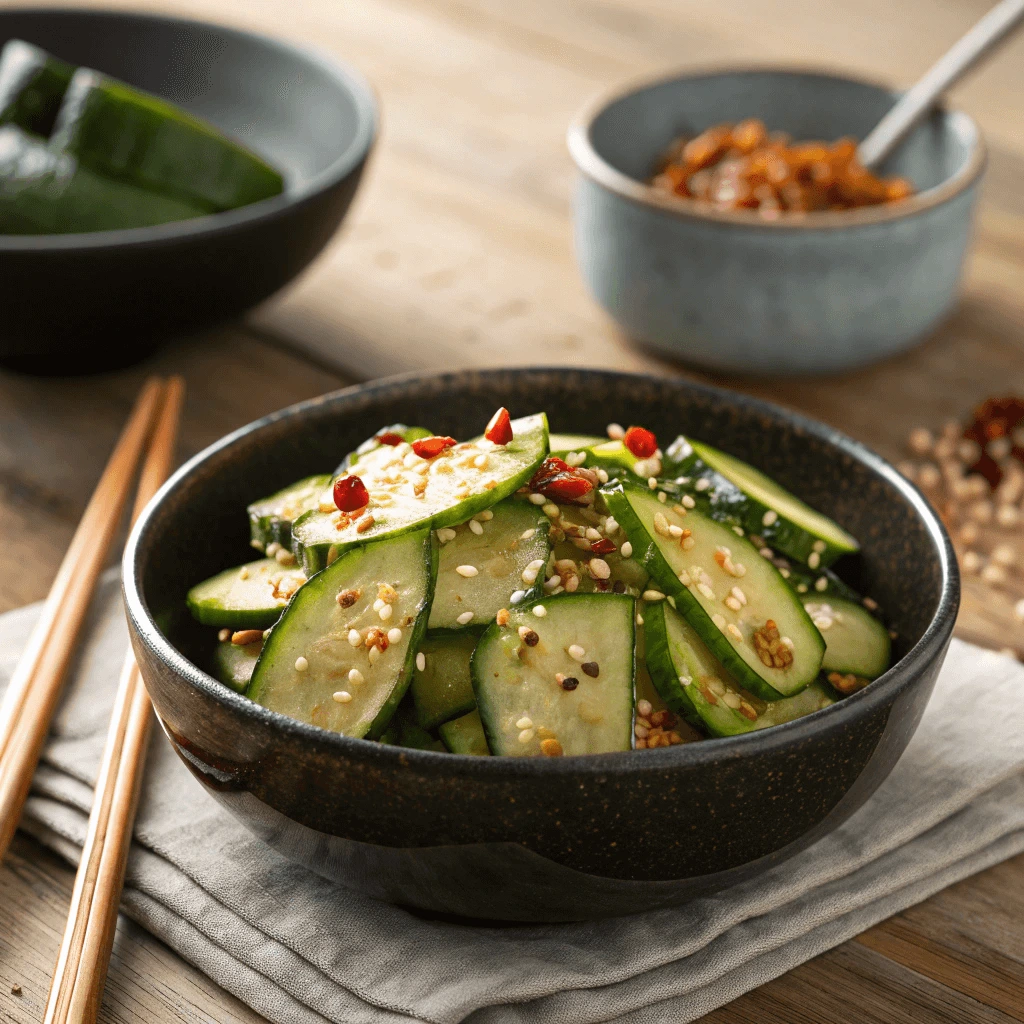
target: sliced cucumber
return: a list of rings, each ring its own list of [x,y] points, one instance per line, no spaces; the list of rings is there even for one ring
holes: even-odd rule
[[[449,447],[433,458],[424,460],[415,454],[409,445],[383,446],[360,457],[357,474],[369,492],[370,504],[357,516],[314,510],[306,513],[292,527],[292,548],[310,576],[350,547],[426,526],[436,529],[460,523],[503,499],[527,482],[547,452],[547,422],[544,413],[512,421],[513,440],[506,446],[496,446],[482,438]],[[324,497],[325,504],[332,501],[329,490]]]
[[[12,39],[7,42],[0,53],[0,124],[14,124],[28,132],[44,138],[50,135],[65,92],[75,70],[74,66],[61,61],[39,48],[22,40]]]
[[[689,490],[706,502],[713,517],[740,526],[747,532],[757,535],[784,554],[807,564],[813,569],[829,565],[842,555],[860,550],[857,540],[832,520],[803,502],[760,471],[733,456],[695,440],[679,436],[668,449],[666,462],[684,479]]]
[[[607,519],[594,509],[568,505],[561,505],[557,519],[552,521],[551,535],[555,557],[555,569],[564,579],[566,568],[572,563],[577,580],[574,593],[625,593],[637,597],[645,588],[649,575],[635,558],[622,556],[618,549],[597,554],[610,568],[610,576],[606,579],[595,578],[586,567],[595,554],[592,548],[593,542],[588,540],[586,531],[595,529],[603,535],[602,523]],[[619,545],[626,540],[625,534],[620,531],[613,535],[613,542]],[[578,546],[586,541],[589,546]]]
[[[262,641],[244,645],[237,645],[227,641],[218,641],[213,657],[213,675],[222,683],[239,693],[244,693],[251,679],[252,674],[262,648]]]
[[[429,750],[439,752],[446,752],[447,748],[443,741],[421,727],[416,721],[414,715],[410,712],[403,710],[398,721],[397,736],[394,742],[399,746],[410,749]]]
[[[644,611],[648,666],[655,684],[669,707],[680,714],[691,724],[714,737],[737,735],[801,717],[835,701],[817,680],[795,696],[772,702],[766,702],[737,686],[685,619],[665,602],[647,605]]]
[[[512,594],[523,591],[519,600],[529,603],[543,594],[544,570],[549,554],[548,534],[550,520],[537,506],[527,501],[511,497],[478,514],[476,519],[438,532],[441,544],[438,575],[428,628],[452,630],[481,628],[493,620],[500,609],[510,607]],[[473,576],[462,575],[471,568],[477,570]]]
[[[266,641],[246,694],[270,710],[347,735],[377,737],[383,732],[410,683],[423,636],[436,573],[436,548],[427,530],[419,530],[351,550],[299,590]],[[381,652],[382,641],[369,649],[366,641],[397,628],[401,635],[388,637],[386,649]],[[393,610],[386,619],[380,617],[385,605]],[[350,641],[350,635],[360,643],[356,648]]]
[[[774,567],[744,537],[693,509],[660,500],[653,490],[616,482],[601,489],[605,501],[632,544],[633,555],[650,573],[660,592],[674,599],[682,615],[738,684],[768,701],[796,694],[813,681],[819,672],[825,643],[798,599]]]
[[[64,95],[51,138],[51,145],[58,151],[67,152],[96,173],[187,202],[209,212],[229,210],[280,194],[283,190],[283,178],[275,168],[204,121],[163,100],[91,70],[80,68],[75,72]]]
[[[638,464],[643,461],[646,465],[647,460],[640,460],[627,449],[623,441],[587,435],[551,435],[551,454],[562,456],[571,453],[582,453],[587,457],[582,464],[592,468],[601,466],[614,476],[624,470],[636,473]]]
[[[202,624],[219,627],[265,629],[274,624],[293,595],[306,581],[304,573],[296,567],[284,567],[271,557],[226,570],[195,586],[188,592],[187,603],[192,615]]]
[[[506,626],[492,625],[483,635],[472,660],[473,687],[491,752],[499,755],[528,756],[549,753],[582,754],[631,749],[632,741],[634,674],[634,600],[628,596],[563,594],[526,609],[514,609]],[[563,685],[571,678],[576,684]]]
[[[826,671],[859,676],[871,680],[881,675],[889,668],[891,657],[891,639],[885,626],[859,603],[834,596],[825,597],[816,594],[801,597],[805,608],[825,640],[827,646],[821,666]]]
[[[581,452],[602,443],[607,439],[597,436],[591,435],[551,433],[549,437],[549,448],[550,454],[562,457],[569,453]]]
[[[404,424],[396,423],[384,427],[361,444],[354,451],[347,454],[342,462],[335,471],[336,476],[346,473],[362,456],[383,447],[385,443],[381,438],[387,438],[398,437],[410,444],[415,440],[432,436],[432,432],[422,427],[414,426],[410,427]]]
[[[291,547],[291,527],[295,520],[308,511],[318,508],[332,480],[330,475],[323,474],[308,477],[288,486],[268,497],[250,504],[247,510],[250,523],[251,544],[261,550],[265,550],[268,545],[275,542],[284,547]]]
[[[476,706],[469,665],[478,639],[473,635],[456,634],[428,637],[421,646],[424,668],[416,670],[411,685],[411,695],[417,723],[424,729],[433,730],[443,723],[465,714]]]
[[[489,756],[490,752],[481,720],[476,708],[459,718],[442,724],[439,729],[440,736],[446,747],[451,753],[475,756]]]

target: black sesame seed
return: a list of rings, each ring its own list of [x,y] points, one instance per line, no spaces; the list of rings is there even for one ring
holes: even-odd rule
[[[534,647],[539,643],[539,636],[535,631],[531,630],[524,634],[523,639],[527,646]]]
[[[564,691],[573,691],[579,686],[579,680],[575,677],[570,676],[562,679],[560,684]]]
[[[625,593],[626,587],[625,583],[621,580],[616,580],[613,585],[613,589],[615,594],[621,594]]]
[[[587,675],[593,678],[597,678],[599,674],[599,666],[597,662],[592,661],[581,664],[582,671]]]

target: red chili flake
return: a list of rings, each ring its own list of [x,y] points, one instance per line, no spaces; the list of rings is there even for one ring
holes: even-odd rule
[[[501,407],[495,413],[489,422],[483,436],[497,445],[506,445],[512,441],[513,437],[509,412],[505,407]]]
[[[573,502],[583,497],[593,489],[591,482],[585,478],[580,476],[560,474],[542,483],[538,489],[545,496],[555,501]]]
[[[397,446],[405,441],[400,434],[392,432],[385,432],[376,436],[376,439],[380,444],[390,446]]]
[[[984,477],[994,490],[1003,478],[1003,469],[985,448],[988,442],[1008,436],[1024,419],[1024,400],[1012,396],[1004,398],[990,398],[976,408],[972,420],[963,431],[964,438],[975,441],[981,448],[979,458],[967,468],[968,473],[975,473]],[[1011,456],[1024,463],[1024,450],[1014,445],[1011,449]]]
[[[603,555],[615,552],[617,549],[613,541],[607,538],[603,538],[592,543],[590,549],[593,554]]]
[[[338,478],[333,487],[333,499],[336,506],[341,512],[350,513],[365,507],[369,503],[370,497],[366,487],[360,477],[355,475]]]
[[[646,459],[654,455],[657,449],[657,440],[653,432],[641,427],[632,426],[625,432],[624,443],[627,449],[637,458]]]
[[[572,468],[561,459],[556,456],[548,456],[532,477],[529,485],[531,490],[537,490],[544,481],[560,474],[572,474]]]
[[[415,454],[425,459],[433,458],[446,449],[456,444],[455,439],[447,436],[433,436],[412,442],[412,447]]]

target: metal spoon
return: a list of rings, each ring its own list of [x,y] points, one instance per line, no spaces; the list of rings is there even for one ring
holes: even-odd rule
[[[1024,20],[1024,0],[1001,0],[964,35],[903,95],[859,145],[857,155],[862,165],[868,168],[876,167],[895,149],[907,134],[929,111],[944,91],[1013,32]]]

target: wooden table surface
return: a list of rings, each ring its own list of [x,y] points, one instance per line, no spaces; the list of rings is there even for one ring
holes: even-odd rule
[[[674,66],[754,59],[838,67],[905,85],[990,5],[987,0],[826,0],[814,6],[792,0],[515,0],[304,0],[165,0],[131,6],[212,18],[322,46],[359,65],[378,88],[384,111],[382,136],[349,221],[333,245],[295,287],[236,326],[169,347],[144,367],[90,379],[41,381],[0,372],[0,611],[43,596],[143,374],[154,371],[181,371],[189,386],[182,456],[264,412],[357,380],[419,368],[556,363],[683,372],[630,347],[587,297],[572,261],[569,214],[572,168],[563,144],[566,122],[588,96],[623,79]],[[854,374],[801,381],[714,379],[808,412],[899,459],[910,426],[940,423],[993,393],[1024,393],[1024,124],[1019,115],[1024,76],[1024,39],[1017,39],[954,96],[979,121],[991,146],[991,161],[962,305],[935,336],[911,353]],[[998,1022],[1024,1019],[1024,856],[961,883],[708,1016],[714,1024],[738,1022]],[[22,835],[0,873],[0,1021],[40,1020],[70,887],[70,869]],[[138,928],[122,919],[101,1019],[112,1022],[255,1021],[260,1019]],[[995,647],[1024,647],[1024,634],[1005,601],[973,580],[966,585],[960,634]],[[293,342],[316,354],[313,360],[288,349]]]

